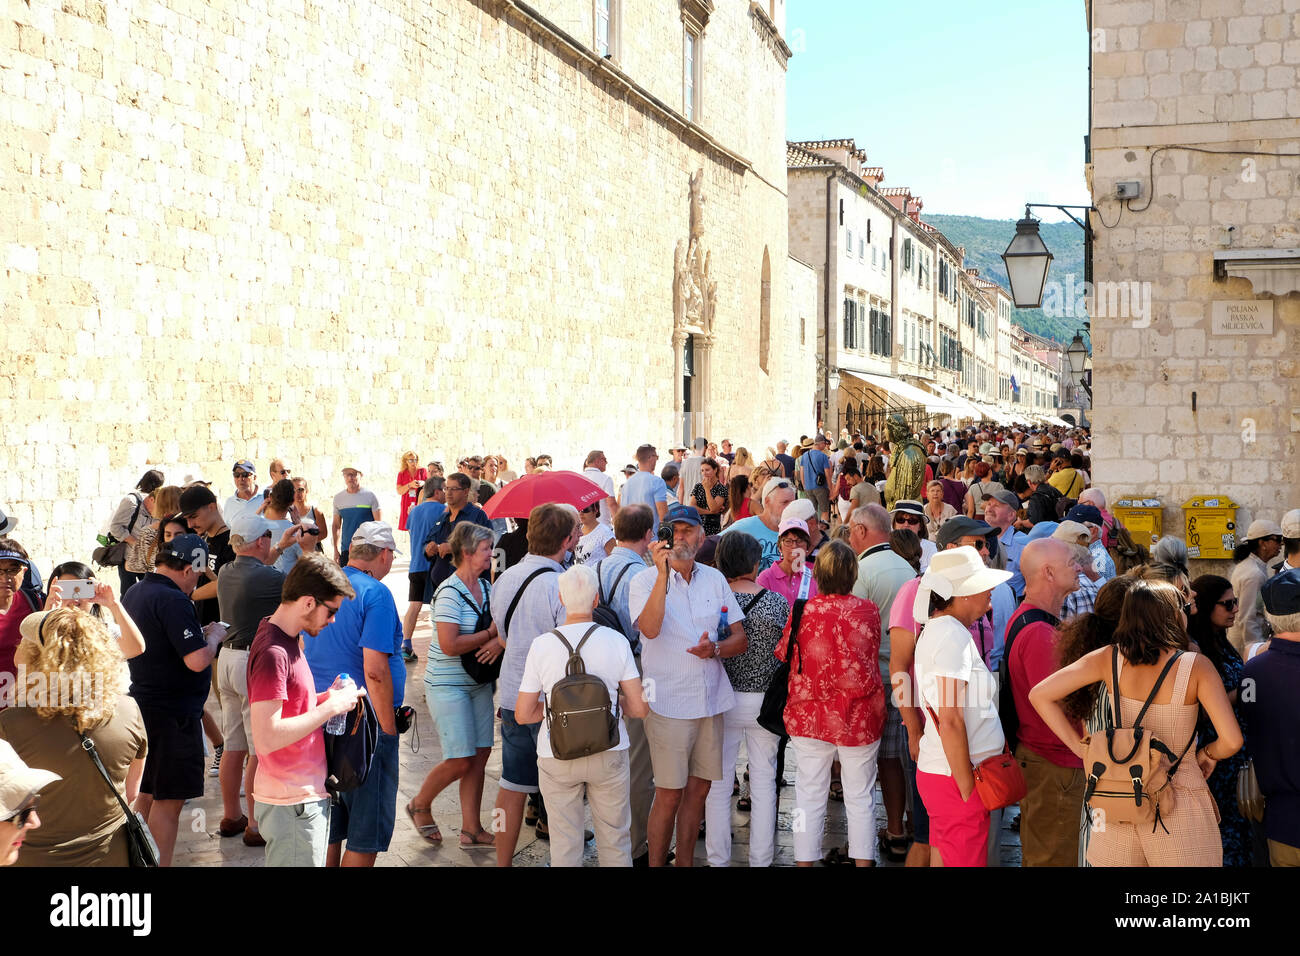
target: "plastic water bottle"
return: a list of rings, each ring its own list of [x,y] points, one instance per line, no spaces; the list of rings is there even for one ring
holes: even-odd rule
[[[347,713],[333,715],[325,724],[325,733],[333,735],[341,735],[345,732]],[[343,687],[355,687],[355,684],[348,673],[339,674],[336,682],[342,682]]]
[[[724,641],[730,637],[730,627],[728,623],[728,608],[724,605],[721,609],[716,642]]]

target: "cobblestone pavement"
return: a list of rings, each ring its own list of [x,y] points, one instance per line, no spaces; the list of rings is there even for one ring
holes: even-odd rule
[[[414,644],[420,660],[408,666],[405,702],[416,710],[419,751],[413,753],[414,731],[402,736],[397,819],[390,850],[378,856],[378,866],[495,866],[494,851],[463,851],[458,847],[460,816],[457,788],[453,785],[444,790],[433,803],[433,813],[443,835],[443,844],[437,847],[419,838],[402,809],[415,794],[427,773],[442,759],[439,741],[425,701],[423,679],[427,648],[433,635],[426,613],[415,631]],[[217,778],[207,777],[204,797],[188,802],[183,812],[173,863],[177,866],[262,866],[264,850],[245,847],[240,837],[222,838],[217,831],[223,814]],[[779,790],[778,825],[774,866],[795,865],[791,819],[794,808],[794,785]],[[549,863],[548,843],[538,840],[532,827],[523,827],[514,860],[516,866],[543,866]],[[487,765],[483,801],[483,823],[489,826],[498,790],[501,765],[499,740]],[[827,808],[825,848],[847,843],[844,804],[831,802]],[[748,860],[748,813],[733,811],[733,865],[745,865]],[[406,609],[406,559],[399,556],[385,582],[398,604],[399,615]],[[1002,865],[1018,866],[1021,857],[1017,833],[1003,828]],[[797,770],[793,750],[788,751],[785,775],[792,785]],[[597,865],[595,843],[588,842],[584,865]],[[875,795],[879,828],[886,824],[878,788]],[[696,865],[707,865],[702,838],[696,848]],[[737,773],[744,772],[744,752],[742,748]]]

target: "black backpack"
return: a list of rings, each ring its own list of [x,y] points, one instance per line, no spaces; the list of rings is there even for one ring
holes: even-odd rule
[[[376,714],[368,696],[358,697],[358,705],[347,714],[344,732],[339,735],[324,733],[327,768],[326,789],[332,795],[356,790],[365,783],[373,761],[379,738],[379,726]]]
[[[1018,741],[1019,720],[1010,679],[1009,664],[1013,642],[1020,631],[1031,624],[1042,622],[1048,623],[1055,627],[1060,624],[1060,620],[1045,610],[1032,608],[1014,617],[1009,624],[999,667],[999,716],[1008,749],[1014,752]]]
[[[599,563],[596,567],[598,582],[598,603],[593,611],[592,618],[593,622],[622,634],[628,639],[630,643],[635,643],[635,634],[627,634],[624,630],[618,615],[611,603],[616,595],[620,583],[627,572],[633,565],[628,563],[616,575],[608,594],[604,592]]]
[[[550,632],[560,640],[569,652],[566,675],[554,684],[546,694],[546,720],[553,758],[561,760],[570,760],[605,752],[619,745],[621,738],[617,697],[611,702],[609,690],[603,678],[586,673],[581,653],[582,647],[600,625],[592,623],[575,649],[557,629]]]

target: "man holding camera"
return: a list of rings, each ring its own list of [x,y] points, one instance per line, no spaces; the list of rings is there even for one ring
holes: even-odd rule
[[[359,525],[348,544],[349,563],[343,570],[356,596],[342,604],[332,623],[322,629],[316,639],[305,644],[305,655],[318,693],[328,690],[340,674],[348,674],[370,697],[381,729],[370,771],[363,786],[340,795],[330,818],[327,866],[374,866],[378,853],[387,851],[394,830],[398,781],[398,735],[395,710],[403,705],[407,673],[402,658],[402,625],[392,593],[381,583],[392,567],[396,550],[392,528],[384,522],[372,521]],[[343,840],[347,839],[347,852],[342,852]]]

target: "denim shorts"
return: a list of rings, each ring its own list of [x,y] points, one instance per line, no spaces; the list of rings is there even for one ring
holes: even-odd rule
[[[443,759],[472,758],[478,749],[492,747],[494,740],[493,713],[493,684],[431,685],[426,682],[425,689],[427,704],[439,736]]]
[[[373,853],[386,852],[394,830],[399,768],[399,736],[386,734],[381,729],[369,773],[364,784],[355,790],[340,794],[332,809],[329,822],[329,844],[347,840],[345,849],[359,853]]]
[[[540,729],[540,722],[524,725],[517,724],[514,717],[514,711],[502,708],[500,712],[502,724],[502,769],[499,785],[501,789],[521,793],[539,793],[538,761],[536,745]]]

